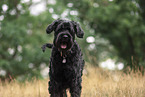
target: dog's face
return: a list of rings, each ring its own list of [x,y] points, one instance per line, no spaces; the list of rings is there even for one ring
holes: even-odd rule
[[[53,30],[54,32],[54,46],[56,47],[61,51],[66,51],[70,49],[71,49],[72,46],[74,42],[75,38],[75,33],[77,37],[82,38],[83,38],[84,33],[82,29],[80,28],[79,24],[73,21],[69,21],[63,20],[57,19],[59,20],[56,20],[51,24],[47,27],[46,31],[48,34],[52,32]]]

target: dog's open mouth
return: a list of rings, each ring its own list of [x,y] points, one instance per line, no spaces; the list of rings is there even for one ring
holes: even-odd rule
[[[66,49],[67,48],[67,44],[66,43],[62,43],[61,45],[61,49]]]

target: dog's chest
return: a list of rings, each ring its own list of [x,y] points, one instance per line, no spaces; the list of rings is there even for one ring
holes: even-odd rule
[[[76,74],[77,70],[76,72],[76,68],[77,64],[76,66],[76,61],[74,61],[75,59],[70,57],[66,57],[65,60],[67,62],[63,63],[64,58],[60,57],[58,57],[52,60],[52,68],[51,68],[53,73],[52,73],[55,79],[55,80],[63,82],[69,82],[73,79],[75,78]]]
[[[56,81],[61,82],[65,82],[63,83],[69,82],[73,81],[71,80],[75,78],[76,74],[76,72],[73,66],[59,66],[59,68],[53,68],[54,72],[53,71],[53,75]],[[59,65],[60,65],[60,64],[59,63]],[[63,65],[64,65],[64,64],[63,63]],[[65,65],[66,65],[66,64],[65,63]]]

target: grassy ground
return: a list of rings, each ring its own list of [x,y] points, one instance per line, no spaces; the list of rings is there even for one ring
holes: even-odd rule
[[[85,73],[83,76],[83,81],[82,85],[83,87],[82,92],[82,96],[80,97],[145,97],[145,76],[143,76],[139,73],[135,73],[127,74],[127,75],[121,72],[116,71],[114,72],[105,71],[100,69],[91,67],[87,67],[86,70],[88,72],[83,72]],[[47,84],[48,80],[41,80],[43,81],[38,80],[34,80],[34,81],[22,83],[20,83],[16,81],[8,82],[3,82],[5,83],[0,82],[0,97],[49,97],[48,91],[47,90],[48,86]],[[68,94],[69,95],[69,91]],[[71,96],[67,96],[69,97]]]

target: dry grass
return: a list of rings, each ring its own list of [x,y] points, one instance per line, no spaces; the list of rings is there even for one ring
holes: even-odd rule
[[[83,85],[82,93],[82,97],[145,97],[145,76],[143,76],[139,73],[132,73],[127,75],[121,72],[116,71],[114,72],[104,71],[100,69],[91,67],[87,67],[86,71],[88,72],[83,77],[83,81],[82,85]],[[16,81],[8,82],[3,82],[5,83],[0,82],[0,97],[49,97],[49,95],[47,89],[48,87],[47,82],[49,81],[45,80],[42,81],[38,80],[34,80],[34,81],[22,83],[20,83]]]

